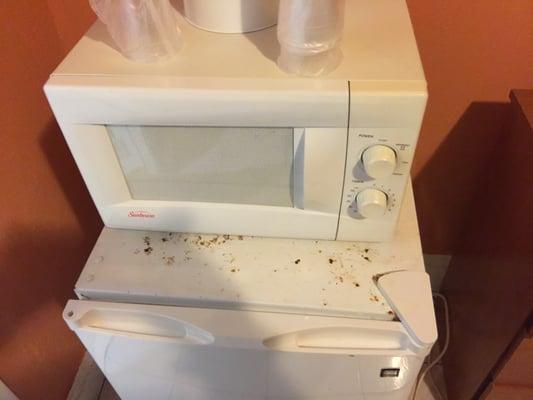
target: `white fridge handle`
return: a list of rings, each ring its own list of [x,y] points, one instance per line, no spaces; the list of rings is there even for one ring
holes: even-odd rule
[[[398,329],[365,329],[339,326],[339,327],[316,328],[284,334],[267,339],[262,343],[268,348],[273,350],[292,351],[299,349],[332,350],[340,352],[349,352],[364,350],[405,350],[406,335]]]
[[[150,313],[144,310],[103,308],[96,307],[82,310],[67,307],[64,312],[64,319],[73,331],[88,331],[117,336],[175,342],[181,344],[187,344],[206,345],[215,342],[212,334],[189,323],[177,319],[154,313]]]

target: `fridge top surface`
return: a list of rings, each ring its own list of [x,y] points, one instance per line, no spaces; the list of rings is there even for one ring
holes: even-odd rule
[[[178,234],[141,231],[132,231],[104,228],[76,284],[76,292],[81,298],[138,303],[305,314],[384,320],[394,320],[396,316],[376,284],[376,276],[389,272],[404,270],[424,271],[424,267],[412,190],[408,184],[394,241],[386,243],[370,243],[300,240],[218,235]],[[430,297],[419,301],[431,301]]]

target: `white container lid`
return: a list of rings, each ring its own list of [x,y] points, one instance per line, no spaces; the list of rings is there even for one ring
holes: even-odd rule
[[[202,29],[220,33],[239,33],[255,31],[275,25],[277,21],[278,9],[279,0],[184,0],[184,14],[186,19],[192,24]]]

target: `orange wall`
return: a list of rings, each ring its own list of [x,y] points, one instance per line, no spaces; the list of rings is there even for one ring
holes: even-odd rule
[[[451,0],[445,1],[407,0],[429,87],[429,100],[413,168],[415,192],[424,251],[428,253],[451,253],[460,237],[463,219],[481,174],[491,173],[489,157],[508,111],[508,92],[514,88],[533,88],[533,3],[529,0]]]
[[[20,399],[65,399],[83,353],[81,345],[62,321],[61,312],[67,298],[71,298],[74,283],[95,239],[101,223],[52,115],[42,92],[42,86],[50,73],[85,29],[93,18],[86,0],[15,1],[3,0],[0,4],[0,180],[2,184],[0,193],[0,377]]]

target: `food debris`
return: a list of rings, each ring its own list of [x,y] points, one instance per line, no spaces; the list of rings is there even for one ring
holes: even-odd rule
[[[336,261],[334,259],[330,258],[329,259],[329,264],[332,264]]]
[[[379,297],[375,295],[371,295],[371,297],[369,299],[372,301],[379,302]]]
[[[144,249],[144,253],[147,255],[149,255],[153,252],[153,248],[150,246],[148,246],[148,247]]]
[[[151,238],[149,236],[145,236],[143,239],[144,242],[146,246],[150,246],[151,242]]]
[[[162,257],[166,265],[173,265],[175,262],[175,256],[165,256],[167,257]]]
[[[297,259],[293,262],[296,264],[299,264],[301,261],[301,259]]]
[[[356,282],[353,282],[353,285],[356,287],[360,287],[360,284]]]
[[[238,238],[238,240],[243,240],[243,236],[241,235],[239,235]]]
[[[165,237],[164,237],[160,240],[163,242],[167,242],[169,240]]]

